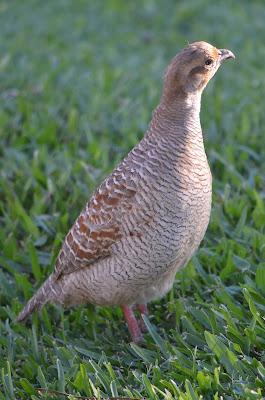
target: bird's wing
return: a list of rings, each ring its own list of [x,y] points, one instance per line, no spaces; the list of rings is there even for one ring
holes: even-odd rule
[[[138,233],[136,233],[124,228],[122,224],[126,215],[130,214],[137,206],[134,201],[137,190],[133,170],[124,167],[118,166],[108,178],[98,187],[70,230],[60,251],[56,261],[53,274],[57,279],[60,275],[71,273],[111,254],[111,245],[125,236],[131,236]]]

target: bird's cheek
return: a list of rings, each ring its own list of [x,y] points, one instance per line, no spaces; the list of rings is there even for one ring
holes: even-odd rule
[[[211,72],[210,76],[209,77],[208,81],[214,76],[217,71],[219,67],[219,65],[217,65]]]
[[[212,78],[215,74],[218,68],[219,67],[211,69],[207,74],[206,73],[202,79],[202,85],[201,90],[203,90],[207,84]]]
[[[204,87],[207,84],[208,80],[204,75],[200,74],[192,74],[190,77],[189,75],[186,84],[186,88],[187,92],[192,93],[196,92],[197,91],[201,91]]]

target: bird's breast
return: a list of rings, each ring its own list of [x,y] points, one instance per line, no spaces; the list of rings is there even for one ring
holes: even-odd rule
[[[211,208],[212,194],[212,182],[211,173],[205,155],[193,162],[190,158],[188,162],[178,156],[178,162],[171,165],[172,169],[164,170],[162,174],[149,182],[150,203],[149,205],[153,210],[153,218],[148,226],[147,235],[153,254],[151,256],[159,262],[163,261],[166,269],[170,265],[174,265],[176,269],[183,267],[192,256],[198,247],[203,238],[209,222]]]

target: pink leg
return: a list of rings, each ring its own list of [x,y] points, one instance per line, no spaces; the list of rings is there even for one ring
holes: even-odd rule
[[[134,343],[138,344],[141,337],[141,332],[136,320],[136,319],[132,310],[132,308],[121,306],[122,310],[130,332],[132,339]]]
[[[148,319],[148,315],[147,304],[142,304],[144,305],[137,305],[137,308],[140,314],[140,316],[139,327],[142,333],[145,333],[147,330],[145,323],[142,317],[142,315],[145,315]]]

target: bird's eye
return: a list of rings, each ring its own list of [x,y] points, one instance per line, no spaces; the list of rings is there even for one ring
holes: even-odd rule
[[[205,65],[209,66],[210,65],[214,62],[213,61],[212,59],[209,59],[205,60]]]

